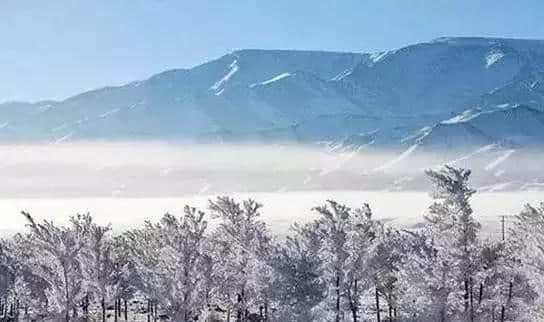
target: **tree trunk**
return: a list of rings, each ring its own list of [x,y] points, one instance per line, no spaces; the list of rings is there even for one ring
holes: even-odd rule
[[[125,321],[128,321],[128,312],[127,301],[128,300],[124,299],[124,317]]]
[[[118,301],[116,298],[114,301],[114,322],[118,322],[118,312],[119,310],[118,305]]]
[[[102,321],[105,322],[106,322],[106,313],[105,300],[102,296],[101,302],[102,316]]]
[[[469,284],[468,279],[465,279],[464,282],[464,293],[463,297],[464,301],[464,308],[465,316],[466,318],[466,313],[468,313],[469,309]]]
[[[154,304],[154,317],[155,317],[154,321],[158,321],[158,303],[155,299]]]
[[[236,322],[241,322],[242,320],[242,296],[241,294],[237,294],[237,300],[238,306],[237,311]]]
[[[65,289],[65,322],[69,322],[70,320],[70,316],[69,312],[70,308],[71,295],[69,291],[68,275],[65,263],[63,259],[61,262],[62,264]]]
[[[393,320],[393,311],[391,306],[389,303],[389,322],[392,322]]]
[[[511,281],[510,280],[509,287],[508,299],[507,304],[509,305],[511,301],[512,297],[513,287],[513,282]]]
[[[480,283],[480,288],[479,295],[478,304],[480,305],[482,300],[483,292],[484,288],[483,283]]]
[[[492,322],[495,322],[495,308],[494,305],[491,309]]]
[[[375,292],[376,308],[376,312],[377,322],[381,322],[380,311],[380,307],[379,296],[378,289],[376,286]]]
[[[355,297],[351,300],[352,304],[352,312],[353,322],[358,322],[358,315],[357,317],[358,309],[358,281],[359,280],[355,279],[354,284],[354,293],[353,297]]]
[[[340,276],[338,272],[336,275],[336,322],[340,322]]]
[[[473,322],[474,322],[474,317],[473,300],[473,280],[471,276],[469,280],[470,284],[470,321]]]
[[[149,298],[147,301],[147,322],[151,322],[151,303]]]

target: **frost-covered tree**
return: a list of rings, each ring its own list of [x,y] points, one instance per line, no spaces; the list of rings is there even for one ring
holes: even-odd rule
[[[213,235],[213,239],[220,247],[219,253],[223,279],[222,298],[229,308],[234,307],[236,311],[236,321],[248,321],[250,307],[258,307],[261,303],[256,302],[255,299],[260,299],[261,289],[263,287],[255,277],[263,269],[261,260],[263,252],[270,244],[270,239],[264,222],[260,220],[260,209],[262,205],[250,199],[244,201],[240,204],[230,197],[220,197],[210,202],[209,208],[213,217],[220,221]],[[230,311],[227,316],[230,320]]]
[[[23,216],[27,219],[30,232],[18,241],[31,253],[26,259],[26,265],[46,283],[45,294],[48,304],[47,308],[50,313],[59,320],[68,322],[74,317],[77,306],[83,296],[84,287],[82,268],[79,256],[85,244],[86,228],[91,220],[89,215],[79,215],[71,217],[69,226],[59,227],[48,221],[44,221],[40,224],[36,223],[29,213],[23,212]]]
[[[532,270],[541,281],[544,282],[544,203],[542,203],[538,206],[526,205],[519,215],[516,216],[517,221],[513,232],[512,237],[519,247],[524,251],[526,256],[520,258],[527,267],[532,269]]]
[[[436,201],[429,207],[428,215],[424,217],[430,225],[433,240],[436,244],[438,252],[447,252],[448,260],[454,261],[446,265],[452,265],[458,269],[459,276],[455,278],[453,282],[460,282],[463,288],[463,314],[465,319],[472,321],[474,316],[474,303],[471,299],[475,273],[479,269],[477,256],[479,247],[478,236],[481,225],[475,220],[469,200],[476,191],[469,186],[470,170],[450,166],[446,165],[438,171],[432,170],[425,171],[434,186],[431,195]]]
[[[377,288],[385,276],[381,276],[390,255],[384,248],[378,251],[377,247],[384,236],[384,227],[380,222],[373,220],[370,206],[365,203],[362,208],[350,212],[350,224],[347,236],[346,250],[348,254],[345,267],[344,296],[353,322],[359,321],[361,305],[361,296],[371,288]]]
[[[137,231],[127,234],[130,241],[129,248],[133,254],[134,268],[141,282],[142,291],[157,301],[174,321],[191,321],[200,314],[204,307],[206,296],[204,275],[207,259],[203,254],[206,237],[207,222],[204,217],[204,213],[194,208],[186,206],[182,217],[178,218],[169,214],[164,215],[160,222],[155,224],[148,222],[143,231]]]
[[[521,270],[526,273],[530,279],[530,283],[533,288],[537,290],[544,290],[544,202],[536,206],[528,204],[524,206],[524,208],[516,217],[516,222],[509,239],[512,245],[512,258],[510,263],[518,263]],[[540,320],[544,319],[544,292],[540,292],[538,299],[532,311],[535,320]],[[513,285],[514,289],[518,289],[518,285]]]
[[[85,246],[82,250],[80,255],[87,294],[84,299],[83,310],[86,316],[89,312],[89,300],[94,298],[98,303],[99,309],[102,321],[106,320],[106,306],[122,297],[129,287],[127,284],[127,280],[129,273],[129,260],[122,248],[122,244],[118,243],[119,239],[114,239],[111,235],[111,227],[99,225],[93,222],[86,223],[88,233],[86,237]]]
[[[400,314],[399,309],[399,304],[404,293],[399,287],[399,269],[406,254],[410,250],[407,246],[407,237],[397,230],[391,227],[387,227],[380,223],[374,223],[374,230],[375,239],[369,250],[369,267],[367,271],[371,272],[374,277],[374,281],[375,285],[368,285],[375,287],[375,300],[377,295],[383,300],[380,308],[384,311],[384,320],[388,319],[392,321]]]
[[[34,250],[27,247],[25,240],[26,236],[18,234],[9,240],[4,240],[4,250],[0,256],[0,261],[5,264],[1,270],[9,274],[13,277],[11,285],[4,289],[6,298],[14,302],[18,317],[23,312],[23,318],[26,319],[32,318],[37,319],[42,319],[47,317],[46,306],[47,300],[45,291],[49,285],[42,278],[36,275],[31,266],[28,265],[30,258],[36,254]],[[29,309],[32,309],[32,316],[29,315]]]
[[[330,199],[325,206],[314,208],[320,215],[317,221],[318,232],[321,234],[322,244],[319,255],[323,264],[323,279],[327,282],[329,303],[332,302],[332,307],[328,307],[329,311],[334,312],[334,321],[342,321],[344,314],[344,309],[347,308],[352,316],[352,321],[357,321],[360,308],[360,299],[364,291],[379,284],[377,274],[379,268],[377,256],[383,256],[374,252],[376,245],[377,235],[384,231],[380,223],[372,219],[372,212],[366,203],[362,208],[353,210]]]
[[[3,302],[4,306],[12,305],[18,301],[18,291],[14,292],[17,282],[20,281],[20,272],[18,260],[19,260],[15,254],[15,248],[12,242],[9,240],[0,239],[0,302]],[[0,316],[4,316],[5,310],[0,310]],[[2,308],[1,303],[0,308]]]
[[[534,285],[529,281],[527,268],[520,264],[519,256],[522,254],[515,243],[505,242],[488,241],[482,245],[480,257],[482,270],[477,274],[476,279],[480,281],[474,288],[472,296],[476,308],[474,313],[476,321],[496,320],[497,321],[530,321],[534,320],[535,308],[534,303],[537,295],[534,290]]]
[[[7,297],[8,290],[13,287],[16,273],[14,271],[16,263],[12,253],[13,252],[10,246],[9,247],[10,242],[8,240],[0,239],[0,299]]]
[[[326,297],[326,285],[322,278],[323,263],[320,257],[320,252],[323,240],[317,222],[312,222],[304,225],[294,224],[291,228],[291,233],[287,236],[284,245],[277,245],[275,256],[272,265],[277,274],[275,285],[276,292],[275,296],[280,309],[280,317],[282,321],[297,321],[304,322],[317,321],[321,316],[315,309]]]
[[[164,246],[160,239],[155,235],[154,231],[148,228],[152,223],[146,223],[146,227],[127,231],[123,235],[124,247],[130,255],[131,263],[130,267],[132,275],[132,284],[139,292],[145,296],[148,302],[148,307],[147,312],[149,316],[150,306],[154,306],[158,300],[162,299],[162,295],[163,290],[162,286],[164,283],[163,279],[172,277],[165,276],[158,268],[161,263],[161,250]]]
[[[459,280],[459,270],[454,259],[447,250],[450,244],[443,244],[440,239],[433,239],[430,231],[421,231],[419,232],[412,232],[410,237],[406,240],[409,248],[402,261],[402,266],[398,274],[398,286],[403,294],[399,302],[400,313],[403,321],[435,321],[439,322],[454,321],[458,318],[459,307],[462,306],[462,291]]]
[[[325,205],[313,208],[319,215],[318,224],[319,232],[322,236],[323,241],[319,256],[323,262],[323,276],[327,284],[328,292],[328,298],[332,300],[332,306],[328,307],[329,311],[334,313],[334,321],[338,322],[342,320],[343,312],[342,307],[342,298],[345,291],[346,268],[349,255],[348,248],[348,235],[351,229],[351,209],[334,201],[330,200]]]

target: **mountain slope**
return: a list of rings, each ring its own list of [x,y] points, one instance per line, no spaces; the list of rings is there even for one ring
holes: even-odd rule
[[[337,142],[353,146],[364,145],[402,149],[417,142],[427,147],[445,148],[486,144],[497,142],[520,145],[536,145],[544,143],[538,124],[544,101],[544,41],[528,40],[474,38],[443,38],[387,52],[369,54],[279,50],[240,50],[190,69],[169,70],[144,80],[117,87],[107,87],[80,94],[59,102],[0,104],[0,140],[9,142],[26,141],[50,141],[88,139],[125,140],[134,139],[197,141],[288,141],[308,143]],[[463,119],[465,111],[480,115],[466,122],[451,122]]]

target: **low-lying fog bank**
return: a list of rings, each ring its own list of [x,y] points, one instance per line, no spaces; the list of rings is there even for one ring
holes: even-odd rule
[[[414,145],[403,151],[383,151],[364,147],[354,150],[325,144],[321,146],[265,145],[182,145],[148,142],[96,143],[68,143],[48,145],[5,145],[0,147],[0,198],[137,197],[172,197],[197,194],[221,194],[233,192],[267,192],[333,190],[400,191],[428,191],[428,183],[422,170],[438,166],[446,162],[473,169],[473,185],[483,191],[512,191],[539,190],[544,188],[544,151],[535,152],[518,150],[492,145],[473,150],[462,151],[424,152]]]
[[[252,197],[264,204],[263,215],[274,232],[284,232],[295,220],[304,221],[312,218],[311,208],[322,203],[327,199],[334,199],[354,207],[369,201],[379,218],[390,219],[403,227],[418,223],[430,202],[428,195],[430,186],[424,174],[424,169],[441,165],[445,162],[473,169],[472,183],[480,192],[473,198],[476,215],[483,220],[493,222],[487,227],[492,231],[499,228],[496,216],[516,214],[526,202],[544,201],[544,152],[528,152],[491,145],[472,151],[431,153],[418,150],[418,146],[401,151],[378,151],[366,146],[355,150],[324,144],[319,146],[269,145],[183,145],[147,142],[95,143],[68,143],[49,145],[0,145],[0,233],[22,231],[25,222],[19,212],[24,209],[37,217],[63,222],[72,214],[90,211],[101,223],[111,223],[118,229],[139,225],[146,219],[157,219],[166,212],[180,213],[185,203],[205,208],[207,199],[226,194],[241,198]]]

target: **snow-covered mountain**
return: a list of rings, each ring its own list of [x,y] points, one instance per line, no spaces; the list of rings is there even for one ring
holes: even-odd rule
[[[529,40],[475,38],[441,38],[433,41],[386,52],[368,54],[278,50],[239,50],[194,68],[173,70],[119,87],[107,87],[83,93],[59,102],[9,103],[0,105],[0,140],[9,142],[32,141],[58,141],[84,139],[136,139],[201,141],[264,141],[316,143],[325,141],[357,146],[389,147],[402,150],[416,144],[427,149],[458,147],[497,143],[520,146],[544,144],[544,41]]]
[[[301,186],[324,187],[345,186],[347,169],[359,167],[358,151],[386,151],[386,159],[365,160],[364,171],[358,179],[348,174],[356,187],[399,189],[418,188],[422,181],[406,168],[421,169],[445,163],[467,166],[480,173],[476,184],[491,191],[507,189],[544,189],[544,163],[540,162],[544,144],[544,41],[528,40],[475,38],[442,38],[433,41],[381,53],[345,53],[279,50],[239,50],[193,68],[172,70],[118,87],[106,87],[80,94],[61,101],[25,102],[0,104],[0,142],[56,142],[84,140],[154,140],[174,142],[281,143],[303,143],[322,147],[332,160],[321,168],[309,169]]]

